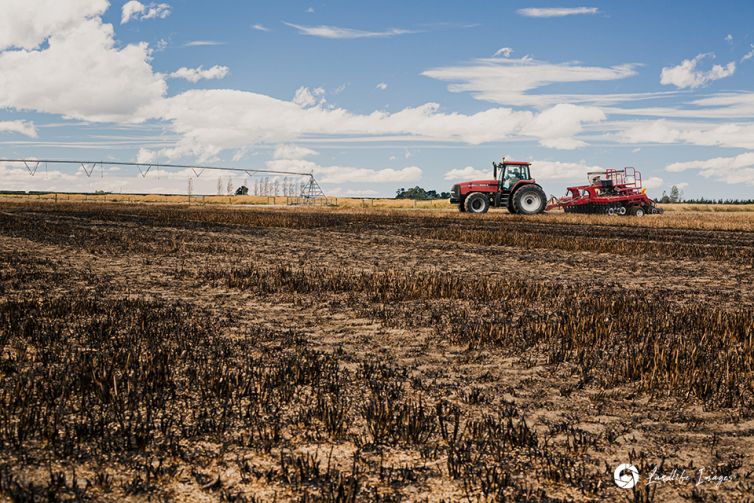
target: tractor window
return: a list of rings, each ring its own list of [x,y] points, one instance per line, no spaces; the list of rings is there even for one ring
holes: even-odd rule
[[[507,165],[505,169],[502,180],[503,182],[503,187],[507,189],[511,187],[519,180],[528,179],[528,166],[522,165]]]

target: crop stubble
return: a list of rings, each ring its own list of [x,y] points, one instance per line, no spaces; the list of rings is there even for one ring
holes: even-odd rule
[[[748,217],[718,216],[627,219],[551,217],[524,219],[497,213],[486,217],[394,211],[287,210],[114,205],[8,203],[0,214],[0,379],[0,491],[13,498],[205,498],[242,501],[289,499],[336,501],[383,499],[657,500],[720,497],[735,499],[751,493],[753,364],[752,271],[754,249]],[[737,479],[719,487],[665,484],[625,492],[612,485],[613,467],[630,460],[645,474],[660,462],[664,471],[702,466]]]

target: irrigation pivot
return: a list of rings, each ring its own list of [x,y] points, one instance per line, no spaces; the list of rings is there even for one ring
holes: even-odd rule
[[[234,168],[214,166],[171,164],[106,161],[62,160],[40,159],[8,159],[0,158],[1,163],[13,163],[23,165],[31,176],[35,175],[40,166],[44,165],[46,169],[49,164],[78,165],[88,177],[91,177],[98,166],[103,174],[105,166],[124,166],[135,167],[142,177],[146,177],[152,168],[183,169],[191,169],[194,175],[198,178],[207,170],[230,171],[245,173],[250,176],[257,174],[264,174],[306,177],[307,181],[301,188],[299,196],[303,204],[314,204],[318,201],[322,201],[326,204],[327,198],[314,176],[312,172],[303,172],[247,168]]]

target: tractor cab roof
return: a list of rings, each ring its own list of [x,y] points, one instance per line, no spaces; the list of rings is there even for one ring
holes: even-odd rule
[[[506,165],[526,165],[528,166],[532,164],[530,162],[516,161],[510,161],[506,160],[501,164]]]

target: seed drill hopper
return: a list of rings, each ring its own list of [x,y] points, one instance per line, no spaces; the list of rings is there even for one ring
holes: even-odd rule
[[[568,187],[566,195],[558,199],[552,197],[546,209],[562,208],[566,213],[577,213],[642,216],[646,214],[658,214],[663,213],[662,209],[656,206],[656,202],[646,195],[646,188],[642,188],[642,177],[640,172],[631,167],[621,169],[608,169],[604,171],[588,173],[589,185],[584,185]]]

